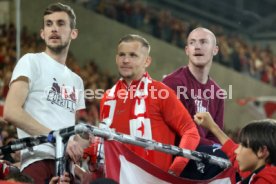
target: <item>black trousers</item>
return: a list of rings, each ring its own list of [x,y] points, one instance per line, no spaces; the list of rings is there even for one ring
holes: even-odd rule
[[[181,177],[198,180],[205,180],[213,178],[215,176],[224,170],[224,169],[220,167],[217,165],[211,164],[207,162],[200,162],[192,160],[190,160],[187,165],[184,169],[180,175],[180,177]],[[228,158],[225,153],[221,151],[222,150],[216,147],[204,145],[201,145],[197,147],[196,151],[206,153],[210,155],[212,155],[223,158],[228,159]]]

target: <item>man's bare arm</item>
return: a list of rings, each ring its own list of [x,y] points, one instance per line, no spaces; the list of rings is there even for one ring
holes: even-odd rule
[[[27,78],[25,77],[20,77],[12,83],[9,90],[7,97],[5,101],[4,112],[4,119],[19,128],[31,135],[37,135],[46,134],[50,132],[50,129],[42,125],[26,112],[23,108],[23,106],[25,102],[29,92],[29,83]]]

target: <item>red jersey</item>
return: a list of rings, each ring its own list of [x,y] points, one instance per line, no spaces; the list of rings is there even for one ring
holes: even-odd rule
[[[173,91],[168,87],[162,83],[154,80],[148,84],[149,94],[147,98],[148,105],[147,109],[150,122],[152,140],[166,144],[174,145],[176,133],[181,137],[181,141],[179,147],[191,150],[195,150],[198,145],[200,138],[196,126],[188,112],[178,99]],[[126,95],[122,98],[117,98],[112,122],[109,128],[114,128],[118,132],[130,135],[130,120],[132,105],[132,93],[127,90],[138,85],[139,81],[133,81],[130,86],[125,85],[120,85],[119,90],[124,90]],[[186,165],[189,159],[182,157],[177,157],[172,164],[172,155],[152,150],[141,149],[141,147],[130,145],[129,148],[143,158],[165,171],[171,170],[179,175]],[[105,118],[105,112],[104,104],[107,99],[107,92],[101,102],[101,121]],[[146,131],[146,127],[137,127],[137,131]]]

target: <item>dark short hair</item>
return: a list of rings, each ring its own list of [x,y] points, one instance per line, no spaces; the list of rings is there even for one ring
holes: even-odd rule
[[[30,184],[34,184],[34,180],[29,176],[19,171],[18,172],[10,173],[5,177],[5,180],[13,180],[17,182],[27,183]]]
[[[275,139],[276,135],[276,121],[272,119],[264,119],[262,120],[257,120],[250,123],[243,128],[240,133],[239,140],[242,146],[249,148],[251,148],[256,155],[258,151],[265,146],[266,146],[269,152],[269,156],[266,161],[267,163],[276,165],[276,143]]]
[[[67,14],[69,17],[70,21],[70,25],[71,29],[74,29],[76,26],[76,16],[73,9],[69,6],[61,3],[53,3],[55,4],[50,4],[45,10],[43,16],[51,14],[55,12],[63,12],[67,13]]]
[[[137,41],[141,43],[143,47],[146,47],[148,51],[149,54],[150,52],[150,47],[151,49],[149,42],[143,37],[139,35],[131,34],[129,34],[124,36],[119,40],[118,45],[123,42],[128,42]]]

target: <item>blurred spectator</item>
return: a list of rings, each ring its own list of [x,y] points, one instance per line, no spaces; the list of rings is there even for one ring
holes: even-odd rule
[[[186,38],[190,31],[195,28],[201,26],[195,19],[188,18],[189,20],[180,19],[173,15],[169,10],[159,9],[146,4],[140,0],[122,0],[118,1],[112,0],[99,0],[95,1],[91,0],[93,5],[91,9],[108,17],[151,34],[156,37],[177,46],[181,48],[185,47]],[[251,45],[246,42],[246,38],[240,34],[227,33],[222,27],[213,24],[209,26],[207,24],[203,27],[209,27],[218,37],[218,42],[220,49],[220,53],[215,59],[215,61],[227,67],[232,68],[236,71],[264,82],[276,86],[275,78],[275,66],[273,66],[273,60],[274,56],[269,45],[262,49],[259,47]],[[82,3],[88,8],[87,3]]]

